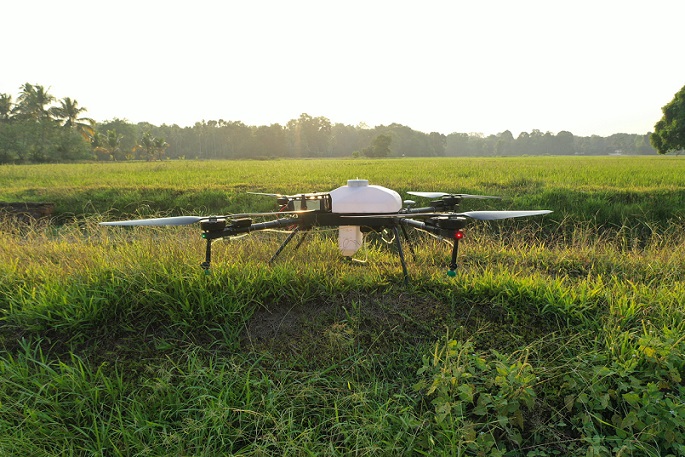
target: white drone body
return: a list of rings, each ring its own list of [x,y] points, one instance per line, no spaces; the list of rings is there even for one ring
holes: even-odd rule
[[[398,213],[402,207],[402,200],[399,194],[393,190],[377,185],[369,185],[368,180],[361,179],[347,180],[347,185],[336,188],[330,192],[332,212],[344,214],[387,214]],[[363,234],[359,226],[339,226],[338,244],[340,251],[343,256],[349,257],[355,254],[363,244]]]

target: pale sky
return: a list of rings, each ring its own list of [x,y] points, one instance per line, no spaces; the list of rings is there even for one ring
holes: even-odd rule
[[[423,132],[495,134],[509,129],[516,137],[521,131],[569,131],[578,136],[647,133],[662,116],[661,108],[685,85],[684,29],[685,0],[451,0],[240,0],[185,0],[4,0],[0,9],[2,20],[0,91],[16,98],[23,83],[41,84],[56,98],[72,97],[88,110],[86,115],[100,121],[121,118],[137,123],[192,125],[201,120],[241,121],[249,125],[284,124],[303,113],[329,118],[333,123],[379,125],[399,123]]]

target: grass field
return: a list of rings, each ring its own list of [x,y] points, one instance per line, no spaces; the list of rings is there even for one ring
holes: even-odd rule
[[[58,213],[64,217],[107,213],[114,216],[135,213],[187,212],[203,210],[221,213],[240,212],[257,207],[270,209],[274,202],[246,193],[250,191],[289,193],[329,190],[344,184],[347,179],[361,178],[403,192],[410,190],[432,190],[501,195],[506,200],[497,203],[497,208],[548,206],[555,210],[554,220],[592,221],[596,227],[607,224],[622,225],[629,218],[629,223],[662,221],[685,216],[685,193],[683,181],[684,161],[679,157],[649,157],[554,157],[429,159],[413,158],[389,160],[321,160],[208,162],[186,161],[143,163],[97,163],[76,165],[0,166],[0,201],[50,201],[56,203]]]
[[[49,201],[57,204],[56,222],[18,225],[6,218],[0,228],[0,455],[254,455],[436,455],[531,456],[576,455],[685,456],[685,324],[683,320],[685,297],[685,161],[675,157],[431,159],[246,162],[181,162],[0,167],[0,201]],[[97,226],[100,220],[140,215],[209,214],[272,209],[273,201],[246,191],[293,192],[330,190],[357,176],[399,191],[434,190],[502,195],[503,201],[468,202],[468,209],[545,208],[555,212],[543,218],[468,226],[456,278],[444,275],[450,246],[418,233],[416,259],[408,258],[411,282],[405,286],[396,256],[379,240],[371,240],[360,256],[366,264],[341,262],[330,232],[322,231],[272,266],[266,264],[285,234],[265,233],[215,245],[215,262],[209,276],[199,268],[204,244],[193,227],[117,229]]]

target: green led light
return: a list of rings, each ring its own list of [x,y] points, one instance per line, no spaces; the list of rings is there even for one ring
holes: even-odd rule
[[[454,270],[448,270],[447,272],[447,276],[451,277],[455,277],[456,275],[456,271]]]

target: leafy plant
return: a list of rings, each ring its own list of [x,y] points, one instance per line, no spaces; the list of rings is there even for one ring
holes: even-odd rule
[[[433,420],[436,427],[436,451],[457,455],[470,454],[476,455],[503,456],[507,450],[520,448],[523,443],[522,431],[526,428],[524,413],[534,407],[536,396],[535,390],[536,374],[523,353],[517,358],[490,350],[490,357],[477,353],[471,341],[460,342],[452,339],[437,344],[431,357],[424,357],[423,366],[417,371],[421,379],[414,388],[424,393],[433,406]]]
[[[681,333],[665,327],[659,331],[645,328],[642,335],[624,334],[626,343],[630,347],[617,357],[607,357],[605,352],[596,353],[585,359],[565,376],[562,391],[567,410],[571,413],[572,423],[586,444],[591,455],[632,455],[636,454],[654,456],[685,455],[685,405],[682,400],[685,396],[685,385],[682,380],[685,373],[685,340]]]

